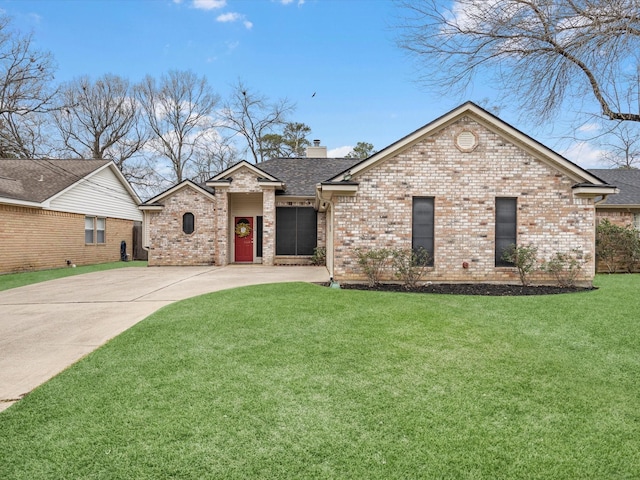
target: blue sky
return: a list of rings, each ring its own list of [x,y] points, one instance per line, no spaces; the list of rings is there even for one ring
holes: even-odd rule
[[[16,27],[25,32],[33,32],[36,47],[52,52],[58,66],[56,80],[63,82],[81,75],[96,77],[106,73],[118,74],[136,82],[148,74],[157,77],[171,69],[190,70],[205,76],[216,91],[224,98],[238,79],[273,100],[285,97],[298,105],[290,120],[305,123],[312,128],[311,138],[319,138],[335,156],[346,154],[358,141],[369,141],[379,150],[464,102],[495,98],[496,93],[479,81],[464,95],[443,97],[440,93],[426,90],[413,80],[417,75],[413,60],[395,44],[398,32],[393,27],[402,13],[391,0],[46,0],[0,0],[0,9],[13,18]],[[595,166],[595,152],[587,148],[577,152],[573,143],[558,139],[565,133],[560,122],[553,129],[536,127],[518,116],[516,111],[502,110],[501,118],[583,166]]]

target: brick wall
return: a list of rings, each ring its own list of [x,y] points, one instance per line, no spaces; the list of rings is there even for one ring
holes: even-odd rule
[[[149,212],[149,266],[174,265],[210,265],[215,263],[216,237],[216,214],[213,201],[204,195],[191,188],[186,187],[163,199],[164,209],[158,212]],[[194,224],[195,228],[193,234],[184,234],[182,221],[183,215],[188,212],[192,213],[195,218]]]
[[[596,209],[596,217],[598,221],[606,218],[613,224],[623,227],[629,226],[633,226],[634,214],[640,212],[625,211],[614,209],[608,209],[605,207]]]
[[[354,252],[354,248],[410,248],[411,244],[413,196],[435,197],[434,242],[434,267],[428,272],[426,280],[456,282],[519,282],[514,268],[498,268],[494,266],[495,197],[518,197],[518,243],[537,245],[540,259],[548,259],[557,251],[567,252],[575,248],[593,254],[595,234],[595,215],[592,201],[573,197],[571,188],[574,181],[467,117],[463,118],[390,159],[356,175],[353,180],[360,183],[356,197],[338,197],[335,202],[335,266],[334,277],[339,280],[363,280]],[[463,152],[455,146],[455,136],[462,131],[472,131],[478,140],[478,146],[472,152]],[[580,280],[588,283],[593,278],[594,264],[592,259],[586,265]],[[551,282],[550,276],[538,272],[533,279],[540,282]],[[468,262],[469,268],[463,269],[463,262]],[[386,279],[394,279],[390,272]]]
[[[66,259],[77,265],[86,265],[110,262],[120,260],[120,241],[127,241],[127,252],[131,253],[133,244],[132,239],[133,221],[110,218],[106,218],[106,244],[85,245],[84,241],[85,215],[4,205],[0,205],[0,273],[14,272],[66,267]]]

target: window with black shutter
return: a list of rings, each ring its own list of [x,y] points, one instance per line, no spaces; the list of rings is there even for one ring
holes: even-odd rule
[[[188,212],[183,215],[182,229],[185,234],[192,234],[194,231],[195,221],[194,216],[192,213]]]
[[[517,198],[496,197],[495,202],[495,266],[499,267],[512,266],[513,264],[507,261],[502,258],[503,253],[512,245],[517,244]]]
[[[427,265],[433,266],[434,252],[434,197],[413,197],[412,222],[412,248],[415,250],[422,248],[428,252],[429,256]]]
[[[317,246],[317,215],[315,210],[310,207],[278,207],[276,210],[276,255],[313,255],[315,247]]]

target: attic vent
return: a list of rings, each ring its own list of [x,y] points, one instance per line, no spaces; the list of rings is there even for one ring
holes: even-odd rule
[[[478,139],[475,133],[468,131],[463,131],[458,134],[455,141],[457,148],[463,152],[470,152],[474,150],[478,144]]]

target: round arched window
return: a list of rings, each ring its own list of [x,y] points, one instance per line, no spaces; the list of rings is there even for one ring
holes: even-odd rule
[[[188,212],[183,215],[182,224],[182,228],[184,233],[187,234],[191,234],[194,232],[195,226],[195,219],[193,214],[189,212]]]

